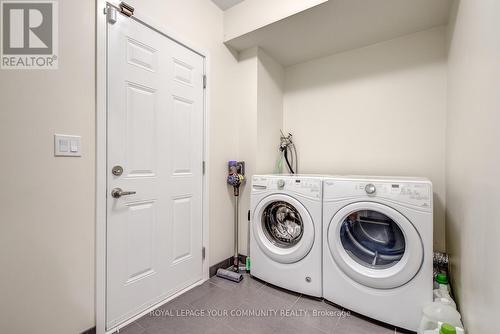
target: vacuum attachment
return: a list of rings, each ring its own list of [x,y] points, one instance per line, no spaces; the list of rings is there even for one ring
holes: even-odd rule
[[[228,170],[227,183],[232,186],[233,186],[234,192],[234,196],[239,196],[239,191],[240,185],[244,183],[245,179],[244,174],[245,176],[245,163],[242,161],[236,161],[232,160],[228,162]]]
[[[219,268],[216,273],[216,276],[229,280],[239,283],[240,282],[243,280],[243,275],[237,272],[232,271],[220,268]]]

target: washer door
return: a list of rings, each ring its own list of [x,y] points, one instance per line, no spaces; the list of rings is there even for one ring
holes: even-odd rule
[[[345,274],[358,283],[372,288],[387,289],[395,288],[403,285],[410,281],[420,270],[423,260],[423,245],[419,234],[410,221],[400,213],[386,205],[370,202],[361,202],[348,205],[337,212],[330,222],[328,229],[328,245],[331,254],[337,264]]]
[[[260,249],[270,258],[277,262],[286,264],[298,262],[306,256],[313,246],[315,233],[313,221],[309,213],[301,203],[292,197],[280,194],[267,196],[258,204],[253,213],[252,225],[254,238]]]

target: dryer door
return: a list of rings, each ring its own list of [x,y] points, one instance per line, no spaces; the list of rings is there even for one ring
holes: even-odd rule
[[[331,220],[328,229],[328,244],[331,255],[337,264],[345,274],[358,283],[369,287],[381,289],[389,289],[401,286],[410,281],[420,270],[423,260],[423,244],[417,231],[410,221],[399,212],[385,205],[371,202],[358,202],[346,206],[337,212]]]
[[[252,227],[252,231],[253,237],[261,250],[270,258],[279,263],[294,263],[299,261],[307,255],[313,246],[315,234],[314,224],[309,213],[303,205],[293,197],[281,194],[267,196],[261,200],[253,212]]]

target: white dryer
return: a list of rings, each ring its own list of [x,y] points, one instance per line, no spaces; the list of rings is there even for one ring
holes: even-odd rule
[[[322,296],[322,201],[322,179],[317,177],[290,175],[256,175],[252,178],[251,205],[250,251],[251,263],[251,275],[277,286],[308,295],[318,297]]]
[[[432,187],[430,180],[414,178],[364,177],[353,176],[325,178],[324,185],[323,214],[323,294],[325,299],[365,316],[405,329],[416,331],[421,317],[422,306],[432,301],[433,216]]]

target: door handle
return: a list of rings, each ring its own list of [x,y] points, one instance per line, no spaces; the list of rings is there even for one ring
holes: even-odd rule
[[[117,199],[123,196],[131,195],[136,194],[136,191],[124,191],[120,188],[115,188],[111,191],[111,195],[112,197]]]

